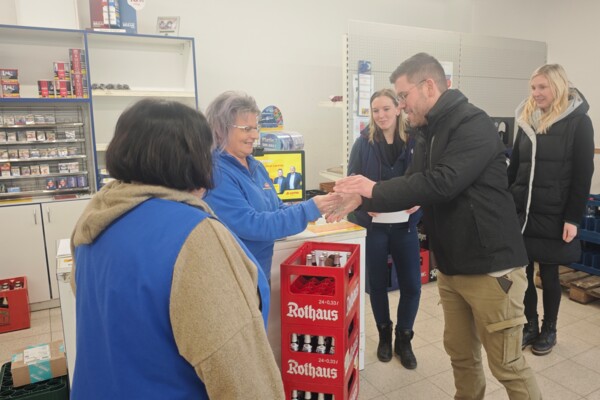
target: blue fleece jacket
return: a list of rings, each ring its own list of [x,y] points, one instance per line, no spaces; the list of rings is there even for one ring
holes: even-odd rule
[[[278,197],[268,173],[262,164],[251,156],[247,157],[249,168],[245,167],[236,159],[225,151],[218,151],[213,154],[214,166],[213,176],[215,188],[209,191],[204,199],[208,203],[220,220],[228,226],[242,241],[258,261],[266,276],[270,277],[271,265],[275,240],[298,233],[304,230],[309,222],[318,219],[321,215],[314,201],[310,200],[292,205],[286,205]]]

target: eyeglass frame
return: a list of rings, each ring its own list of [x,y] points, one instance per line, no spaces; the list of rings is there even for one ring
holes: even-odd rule
[[[416,84],[408,90],[397,94],[397,98],[399,102],[404,103],[406,102],[408,96],[413,89],[419,86],[427,81],[428,80],[427,78],[422,80]]]
[[[253,126],[244,125],[240,125],[232,124],[231,127],[237,128],[242,130],[246,133],[250,133],[254,130],[256,130],[257,134],[260,130],[260,126],[253,127]]]

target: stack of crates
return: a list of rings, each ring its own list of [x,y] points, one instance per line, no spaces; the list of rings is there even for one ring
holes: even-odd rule
[[[30,328],[30,312],[28,294],[27,281],[26,277],[17,277],[6,279],[0,279],[0,333]]]
[[[306,242],[281,264],[281,368],[286,396],[286,400],[340,400],[357,399],[359,386],[358,363],[360,332],[360,246],[355,244],[316,242]],[[326,264],[314,266],[306,258],[313,254],[317,264]]]

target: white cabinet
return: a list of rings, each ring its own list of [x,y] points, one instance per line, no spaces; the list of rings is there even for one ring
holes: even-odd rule
[[[58,242],[62,239],[70,238],[76,223],[89,201],[88,199],[59,202],[45,203],[41,204],[42,210],[42,216],[44,228],[46,249],[49,275],[52,298],[54,299],[59,297],[58,292],[56,268],[56,259]]]
[[[56,275],[56,256],[58,239],[69,238],[78,219],[90,199],[78,199],[80,200],[28,204],[24,205],[0,207],[0,241],[1,245],[0,258],[0,278],[8,278],[18,276],[27,276],[29,289],[29,299],[32,304],[58,298],[58,289]]]
[[[30,302],[37,302],[50,300],[49,277],[48,273],[40,205],[35,204],[7,207],[0,207],[0,241],[1,245],[0,258],[0,278],[8,278],[20,276],[26,276],[28,280]]]

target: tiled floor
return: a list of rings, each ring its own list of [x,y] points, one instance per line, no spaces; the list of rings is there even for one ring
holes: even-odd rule
[[[411,371],[404,369],[397,358],[388,363],[380,363],[375,356],[378,335],[367,298],[366,313],[366,331],[367,335],[365,369],[360,375],[360,399],[387,400],[405,399],[416,400],[448,400],[453,398],[454,388],[450,363],[442,345],[443,317],[436,283],[431,283],[423,286],[421,303],[415,326],[413,345],[419,364],[417,369]],[[584,305],[573,302],[564,294],[558,321],[558,344],[549,355],[541,357],[533,355],[527,348],[526,359],[535,371],[545,400],[600,400],[600,301]],[[13,350],[27,345],[63,339],[60,308],[32,312],[32,328],[22,331],[0,334],[0,363],[8,361]],[[505,390],[495,379],[486,367],[487,382],[486,399],[495,400],[508,399]],[[397,304],[399,292],[390,292],[390,303]]]

